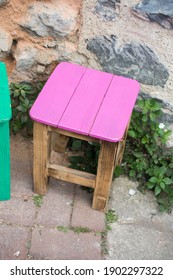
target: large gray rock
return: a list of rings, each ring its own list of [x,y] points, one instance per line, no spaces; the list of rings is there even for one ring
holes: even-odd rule
[[[62,36],[66,36],[74,33],[76,28],[77,21],[77,12],[76,10],[65,3],[57,1],[51,1],[53,2],[49,3],[36,2],[29,7],[28,12],[28,16],[24,18],[21,24],[22,27],[29,32],[30,32],[35,35],[43,37],[44,36],[48,36],[57,37],[57,35]]]
[[[37,54],[37,49],[33,48],[34,47],[30,44],[22,42],[19,42],[17,46],[16,53],[15,51],[14,55],[16,62],[16,69],[19,71],[24,72],[30,70],[31,68],[34,64],[36,60]]]
[[[173,29],[173,0],[143,0],[142,2],[138,4],[133,8],[132,7],[132,12],[136,14],[138,16],[144,19],[154,21],[158,23],[162,26],[169,29]]]
[[[5,57],[9,54],[12,44],[12,38],[9,33],[2,29],[0,29],[0,57],[1,59]]]
[[[103,19],[110,21],[114,21],[116,17],[116,4],[121,2],[119,1],[121,0],[98,0],[98,2],[96,4],[95,8],[95,12],[100,15]]]
[[[136,79],[140,82],[144,84],[151,85],[158,85],[163,87],[168,79],[169,74],[166,68],[159,60],[152,50],[148,46],[140,44],[134,43],[125,44],[119,47],[118,40],[116,36],[112,35],[112,37],[98,36],[88,41],[87,45],[87,49],[94,53],[97,57],[104,71]]]
[[[9,0],[0,0],[0,7],[3,6],[9,2]]]
[[[52,63],[56,61],[56,55],[55,50],[51,49],[38,49],[37,47],[30,43],[22,42],[23,41],[19,42],[18,42],[16,50],[14,54],[14,57],[16,62],[16,66],[14,71],[13,74],[16,79],[20,81],[32,81],[36,79],[42,80],[50,74],[51,73],[47,73],[47,71],[49,72],[50,67]]]

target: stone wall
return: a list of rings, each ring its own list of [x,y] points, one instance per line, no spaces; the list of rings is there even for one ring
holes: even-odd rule
[[[165,120],[173,124],[173,54],[172,50],[173,46],[173,0],[68,0],[0,0],[0,59],[6,62],[10,81],[25,81],[46,80],[57,64],[61,61],[69,61],[117,74],[137,79],[141,85],[141,95],[147,98],[149,96],[155,97],[162,102],[162,106],[165,112]]]

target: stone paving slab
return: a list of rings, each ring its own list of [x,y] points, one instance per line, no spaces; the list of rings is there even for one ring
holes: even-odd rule
[[[108,232],[107,239],[108,251],[109,253],[106,257],[106,259],[117,259],[121,260],[124,259],[131,260],[135,259],[140,260],[157,260],[161,259],[168,260],[173,260],[173,213],[169,214],[165,213],[160,213],[154,195],[151,191],[147,191],[145,195],[139,192],[137,188],[138,184],[130,181],[127,177],[121,176],[113,182],[111,197],[109,201],[109,207],[114,210],[118,217],[118,221],[111,225],[112,230]],[[134,195],[129,194],[130,189],[135,190]]]
[[[94,259],[98,260],[105,259],[111,260],[120,259],[165,259],[169,260],[173,259],[173,214],[159,213],[156,201],[152,192],[147,192],[145,196],[137,190],[137,184],[128,180],[128,178],[122,176],[114,181],[112,185],[111,196],[108,205],[108,209],[113,209],[119,218],[115,223],[111,224],[112,230],[108,231],[106,240],[107,245],[102,238],[101,232],[105,230],[105,214],[91,208],[92,200],[92,194],[82,189],[76,185],[52,179],[50,181],[50,187],[47,193],[43,198],[42,206],[37,208],[33,201],[32,180],[32,149],[33,147],[31,139],[25,139],[19,135],[11,137],[11,199],[8,201],[0,201],[0,259],[71,259],[75,260],[90,259]],[[108,251],[107,255],[102,254],[102,249],[106,246]],[[134,195],[129,195],[129,189],[135,190]],[[81,231],[89,228],[89,232],[83,232]],[[80,234],[74,233],[78,229]],[[19,256],[14,254],[19,251]]]
[[[33,194],[32,170],[32,157],[33,151],[32,153],[33,145],[31,139],[26,140],[18,134],[19,135],[11,135],[11,194],[20,196],[23,195],[27,195],[32,196]]]
[[[157,204],[155,198],[152,193],[153,192],[147,192],[146,194],[142,194],[137,188],[138,184],[134,182],[129,180],[126,176],[121,176],[115,180],[112,186],[111,195],[109,202],[109,208],[114,209],[115,209],[116,213],[118,214],[119,220],[131,220],[131,221],[148,219],[152,217],[158,213]],[[129,190],[132,189],[136,192],[134,195],[129,195]]]
[[[106,259],[123,260],[123,259],[130,260],[173,260],[173,233],[163,232],[156,230],[151,227],[147,228],[141,225],[133,224],[125,224],[117,223],[112,226],[112,232],[108,233],[108,237],[109,255]]]
[[[34,259],[45,259],[68,260],[93,260],[91,259],[97,260],[102,259],[101,254],[101,244],[100,246],[101,240],[99,235],[91,232],[89,233],[83,233],[77,234],[70,230],[67,232],[62,232],[55,229],[35,228],[32,233],[31,246],[29,253],[30,257]]]
[[[73,207],[74,193],[74,185],[69,183],[62,182],[57,180],[51,180],[49,186],[50,184],[50,186],[47,193],[43,198],[43,202],[40,208],[38,208],[38,212],[37,217],[35,223],[38,225],[42,225],[47,227],[66,226],[70,226],[72,211]]]
[[[0,260],[23,260],[27,259],[28,247],[29,241],[30,229],[25,227],[16,227],[12,225],[4,225],[0,224]]]
[[[81,188],[80,187],[76,187],[76,193],[72,218],[71,225],[74,227],[86,227],[95,231],[103,231],[105,228],[105,215],[104,213],[99,211],[95,211],[91,208],[92,202],[92,198],[93,194],[89,193],[85,190],[81,190]]]
[[[91,208],[91,195],[85,191],[81,190],[80,186],[64,182],[58,180],[50,179],[48,192],[43,198],[41,206],[36,208],[32,197],[36,195],[32,190],[32,149],[33,147],[31,139],[25,139],[19,135],[15,136],[11,136],[11,199],[8,201],[0,201],[0,232],[2,232],[0,239],[0,250],[2,259],[78,259],[102,259],[102,247],[101,233],[97,232],[104,230],[104,213],[96,211]],[[84,230],[90,229],[90,232],[80,232],[80,234],[75,233],[75,229]],[[15,254],[16,252],[21,252],[17,257]]]
[[[28,200],[25,196],[25,198],[21,197],[22,198],[11,197],[11,199],[7,201],[1,201],[0,204],[0,221],[4,223],[9,223],[15,225],[26,225],[24,226],[32,225],[35,218],[36,212],[36,208],[32,199],[28,198]]]

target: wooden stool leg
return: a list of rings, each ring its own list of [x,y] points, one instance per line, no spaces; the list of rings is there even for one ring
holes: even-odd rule
[[[130,120],[129,122],[124,133],[124,135],[122,139],[123,140],[118,143],[118,147],[115,161],[115,168],[117,165],[121,165],[121,164],[123,157],[125,147],[126,143],[127,136],[130,123]]]
[[[114,169],[114,163],[118,145],[118,143],[114,143],[105,141],[102,141],[99,156],[97,172],[96,182],[94,194],[92,207],[97,210],[104,211],[106,206],[107,201],[109,196],[110,187],[112,182],[112,178]]]
[[[48,126],[45,125],[37,122],[34,122],[34,156],[33,171],[34,191],[34,192],[38,194],[43,195],[47,192],[48,179],[47,172],[47,166],[49,162],[50,156],[51,143],[50,138],[50,132],[48,132]]]
[[[53,133],[53,137],[52,138],[53,148],[55,152],[64,153],[65,151],[70,138],[69,136],[68,138],[68,136],[57,133]]]

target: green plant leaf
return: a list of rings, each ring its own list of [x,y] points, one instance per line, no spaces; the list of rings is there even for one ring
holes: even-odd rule
[[[32,88],[31,85],[24,84],[23,86],[22,84],[22,89],[26,91],[31,91]]]
[[[30,103],[28,98],[25,98],[24,103],[26,107],[30,104],[28,103]]]
[[[134,130],[129,130],[128,133],[129,136],[133,138],[136,138],[136,134]]]
[[[26,94],[24,90],[20,90],[22,91],[20,92],[23,97],[25,98],[26,96]]]
[[[129,173],[129,176],[132,177],[136,177],[136,171],[135,170],[131,170]]]
[[[165,188],[165,184],[162,180],[162,182],[160,182],[160,186],[163,191]]]
[[[153,189],[154,188],[154,184],[150,183],[152,182],[147,182],[146,186],[147,186],[148,189]]]
[[[151,112],[150,115],[150,119],[153,121],[155,121],[157,116],[156,114]]]
[[[164,166],[162,166],[159,171],[160,171],[160,175],[162,176],[167,172],[167,168]]]
[[[115,177],[119,177],[122,173],[122,168],[120,166],[116,166],[114,171],[114,175]]]
[[[163,179],[163,182],[167,185],[169,185],[173,183],[173,181],[169,178],[167,177]]]
[[[159,194],[161,194],[159,193],[163,190],[159,187],[161,186],[156,186],[154,190],[155,196],[157,196]]]
[[[158,179],[155,177],[151,177],[149,180],[150,182],[155,184],[156,182],[157,184]]]
[[[81,149],[82,141],[77,139],[73,139],[72,148],[76,150],[80,150]]]
[[[15,92],[13,93],[14,97],[18,97],[20,95],[20,91],[17,89],[13,91]]]
[[[23,124],[27,122],[28,120],[28,116],[27,115],[23,115],[22,117],[21,115],[21,123]]]
[[[143,99],[139,99],[137,102],[137,105],[141,108],[143,108],[145,103],[144,104],[144,100]]]
[[[147,114],[146,116],[145,114],[142,118],[143,123],[144,122],[147,122],[148,118]]]
[[[23,112],[23,107],[20,105],[16,107],[17,110]]]

